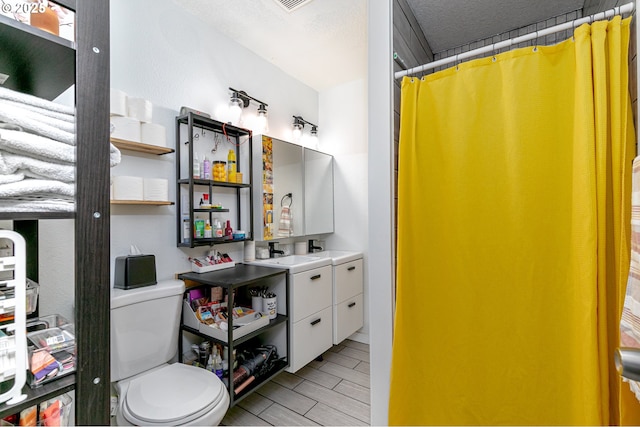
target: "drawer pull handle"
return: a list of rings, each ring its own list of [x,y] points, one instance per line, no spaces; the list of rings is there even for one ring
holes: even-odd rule
[[[348,266],[348,271],[352,271],[356,269],[356,267],[354,266],[350,266],[349,268]]]
[[[319,275],[315,275],[310,278],[312,280],[316,280],[321,278],[321,274],[317,274]]]
[[[347,305],[349,306],[347,307],[351,308],[355,306],[356,304],[356,302],[353,302]]]
[[[319,318],[313,321],[309,323],[313,326],[321,322],[321,318]]]

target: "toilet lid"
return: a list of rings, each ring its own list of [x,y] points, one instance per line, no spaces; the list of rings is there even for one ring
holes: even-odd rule
[[[186,365],[179,363],[175,363],[148,373],[132,380],[127,391],[125,401],[125,413],[136,418],[136,420],[148,423],[170,423],[178,420],[181,424],[199,416],[217,405],[227,391],[218,377],[213,373],[204,369]]]

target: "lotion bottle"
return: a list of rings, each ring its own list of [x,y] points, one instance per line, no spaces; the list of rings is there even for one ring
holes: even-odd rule
[[[202,178],[201,177],[200,163],[198,158],[197,153],[194,152],[193,163],[193,178],[198,179]]]

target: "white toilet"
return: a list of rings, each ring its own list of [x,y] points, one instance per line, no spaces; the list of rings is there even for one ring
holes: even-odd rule
[[[222,382],[215,374],[204,369],[178,363],[168,364],[177,353],[184,282],[177,280],[169,280],[150,286],[130,290],[112,289],[111,298],[111,380],[118,395],[116,418],[117,425],[190,425],[213,426],[220,423],[229,406],[229,394]]]

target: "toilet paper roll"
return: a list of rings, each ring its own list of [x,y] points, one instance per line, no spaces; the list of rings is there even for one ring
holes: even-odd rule
[[[169,197],[168,183],[168,179],[157,178],[145,178],[143,182],[143,200],[148,201],[167,201]]]
[[[307,246],[307,242],[295,242],[295,246],[294,251],[295,255],[303,255],[307,254],[308,247]]]
[[[153,107],[150,101],[140,98],[127,97],[127,116],[139,120],[140,122],[149,123],[152,121],[152,111]]]
[[[256,256],[255,243],[254,241],[245,241],[244,244],[244,261],[254,261]]]
[[[141,142],[147,144],[164,147],[166,147],[166,130],[164,126],[158,124],[150,123],[141,123]]]
[[[141,142],[141,130],[140,123],[137,119],[126,117],[121,117],[113,116],[110,120],[114,127],[111,137],[124,140],[136,142]]]
[[[142,177],[126,176],[113,176],[113,192],[114,200],[143,200],[144,188],[144,180]]]
[[[127,116],[127,94],[121,90],[110,88],[110,114],[114,116]]]

